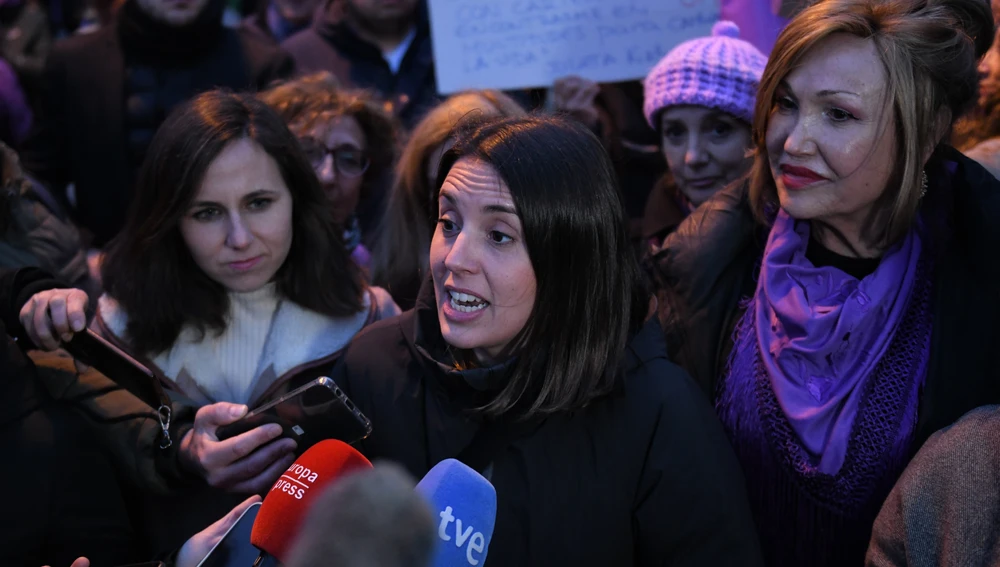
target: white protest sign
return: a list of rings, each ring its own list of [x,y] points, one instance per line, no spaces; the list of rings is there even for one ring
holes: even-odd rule
[[[551,86],[557,78],[576,74],[602,83],[642,78],[672,48],[683,41],[710,34],[712,25],[719,19],[719,0],[429,0],[438,91],[445,94],[467,89],[510,89]]]

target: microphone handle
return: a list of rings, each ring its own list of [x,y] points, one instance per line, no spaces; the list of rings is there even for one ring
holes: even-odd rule
[[[255,561],[252,567],[283,567],[281,563],[273,556],[262,550],[259,555]]]

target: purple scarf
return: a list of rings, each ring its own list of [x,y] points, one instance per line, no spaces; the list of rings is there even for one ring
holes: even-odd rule
[[[796,221],[781,210],[771,231],[765,251],[758,287],[753,305],[758,345],[775,396],[790,426],[806,450],[818,460],[818,471],[835,475],[844,463],[853,426],[864,391],[863,385],[884,355],[907,308],[916,277],[921,250],[921,242],[916,230],[910,231],[904,241],[887,252],[875,272],[860,281],[833,267],[815,267],[805,257],[809,236],[809,223]]]

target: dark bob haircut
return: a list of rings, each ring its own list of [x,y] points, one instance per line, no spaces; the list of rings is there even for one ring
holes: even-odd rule
[[[139,353],[159,353],[173,345],[184,325],[192,325],[201,332],[224,330],[229,306],[227,290],[197,267],[181,235],[179,224],[195,196],[209,166],[227,145],[243,139],[253,140],[274,159],[291,194],[293,206],[292,246],[288,257],[275,276],[279,295],[305,308],[330,316],[343,316],[361,311],[365,284],[360,271],[347,255],[340,232],[330,215],[326,197],[310,165],[293,136],[275,112],[254,97],[220,90],[202,94],[174,110],[156,133],[139,175],[134,197],[123,231],[110,243],[101,271],[107,293],[117,301],[128,316],[127,339]]]
[[[626,217],[612,164],[600,141],[586,128],[576,122],[555,117],[496,118],[463,128],[454,147],[443,155],[437,184],[439,188],[457,160],[472,158],[489,164],[509,189],[523,228],[526,247],[537,281],[536,298],[527,324],[511,342],[507,352],[516,358],[509,383],[481,410],[494,417],[514,410],[525,417],[579,409],[613,389],[629,339],[643,324],[649,310],[649,296],[627,234]]]

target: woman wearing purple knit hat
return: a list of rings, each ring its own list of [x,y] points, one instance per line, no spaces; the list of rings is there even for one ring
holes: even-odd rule
[[[994,23],[989,2],[974,0],[822,0],[802,10],[780,34],[761,77],[752,122],[753,163],[748,177],[719,191],[679,225],[652,259],[665,286],[661,314],[672,358],[691,373],[711,398],[741,463],[766,564],[770,567],[837,567],[863,564],[875,517],[903,469],[928,437],[975,407],[1000,402],[1000,295],[997,283],[1000,278],[1000,182],[984,168],[945,143],[951,124],[977,97],[977,62],[993,41]]]
[[[724,186],[745,174],[752,162],[747,156],[751,143],[751,124],[757,87],[767,60],[765,56],[751,44],[738,38],[741,31],[733,22],[716,22],[711,36],[687,41],[674,48],[651,70],[645,81],[644,113],[650,125],[661,134],[661,147],[670,169],[650,193],[643,221],[643,238],[657,245],[695,208]]]

